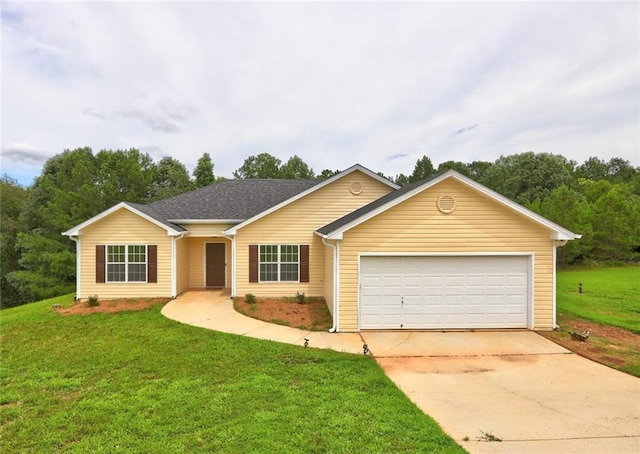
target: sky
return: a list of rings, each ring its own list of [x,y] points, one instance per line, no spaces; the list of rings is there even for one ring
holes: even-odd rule
[[[158,161],[167,155],[177,159],[191,172],[204,152],[211,154],[216,176],[231,177],[247,157],[267,152],[284,161],[297,154],[318,173],[324,169],[343,170],[356,163],[389,176],[411,173],[417,160],[427,155],[435,165],[447,161],[493,161],[502,156],[531,151],[558,154],[581,163],[593,155],[604,160],[619,156],[640,167],[640,2],[344,2],[106,2],[2,2],[0,172],[30,186],[47,159],[68,149],[90,146],[94,151],[136,148]]]

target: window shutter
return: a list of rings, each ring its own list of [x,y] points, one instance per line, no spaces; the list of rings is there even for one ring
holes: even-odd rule
[[[96,245],[96,283],[105,283],[105,262],[106,260],[105,245]]]
[[[157,245],[147,245],[147,283],[157,283]]]
[[[300,245],[300,282],[309,283],[309,245]]]
[[[249,282],[258,282],[258,245],[249,245]]]

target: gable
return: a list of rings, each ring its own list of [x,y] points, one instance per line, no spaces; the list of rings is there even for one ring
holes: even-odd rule
[[[173,236],[179,235],[186,230],[179,226],[163,220],[154,210],[144,205],[122,202],[104,211],[84,222],[62,233],[64,236],[76,236],[80,235],[82,231],[99,222],[110,217],[114,214],[124,210],[139,218],[144,220],[166,231],[166,234]]]
[[[495,208],[500,206],[507,209],[509,215],[520,216],[528,219],[534,223],[539,225],[549,232],[549,238],[559,240],[570,240],[582,237],[529,210],[524,207],[464,176],[453,170],[450,170],[442,174],[412,185],[406,186],[362,208],[318,229],[317,233],[325,238],[340,239],[345,232],[399,204],[402,204],[425,191],[429,191],[434,187],[447,180],[457,181],[462,186],[466,187],[470,193],[475,193],[484,197],[484,199],[492,201]]]
[[[150,242],[151,238],[157,241],[168,237],[166,229],[131,211],[124,208],[120,208],[92,223],[82,229],[81,234],[84,237],[92,237],[99,241],[107,243],[115,243],[130,244],[135,243],[146,244]]]
[[[475,191],[471,188],[454,179],[447,179],[387,209],[348,230],[344,234],[344,239],[359,237],[375,237],[375,241],[382,247],[393,245],[393,250],[415,250],[420,245],[427,250],[462,250],[475,248],[488,249],[510,247],[512,242],[520,244],[523,240],[531,248],[529,240],[535,239],[541,245],[548,245],[550,240],[548,229],[528,218],[512,210],[493,199]]]
[[[255,218],[243,225],[233,227],[226,232],[242,228],[242,234],[259,235],[261,240],[267,241],[269,237],[286,238],[294,238],[302,236],[312,236],[314,231],[319,227],[332,220],[343,216],[379,198],[392,191],[389,186],[362,172],[357,171],[309,193],[305,196],[289,202],[275,210]]]
[[[224,232],[229,235],[235,235],[237,231],[265,217],[270,216],[274,213],[287,211],[292,207],[306,206],[306,204],[316,204],[309,214],[320,213],[330,213],[324,222],[338,218],[398,188],[395,184],[359,165],[356,165],[314,186],[309,189],[298,194],[236,225]],[[302,216],[301,212],[298,216]]]

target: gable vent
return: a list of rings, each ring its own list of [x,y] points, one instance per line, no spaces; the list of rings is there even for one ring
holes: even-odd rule
[[[440,211],[445,214],[448,214],[454,211],[456,206],[455,200],[452,196],[448,195],[442,195],[437,200],[437,206]]]
[[[350,192],[355,195],[360,195],[363,191],[363,184],[358,181],[354,181],[350,186]]]

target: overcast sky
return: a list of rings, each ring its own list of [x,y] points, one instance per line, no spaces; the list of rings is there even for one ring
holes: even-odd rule
[[[67,149],[88,146],[94,150],[139,148],[157,160],[170,155],[185,164],[190,172],[204,151],[212,156],[216,175],[230,177],[248,156],[267,152],[285,161],[296,153],[316,171],[347,168],[356,162],[391,176],[411,173],[416,160],[427,154],[436,166],[447,159],[469,162],[529,151],[561,154],[580,163],[592,155],[606,160],[617,155],[640,166],[640,2],[566,3],[264,3],[170,2],[2,2],[2,171],[28,186],[40,172],[46,159]]]

